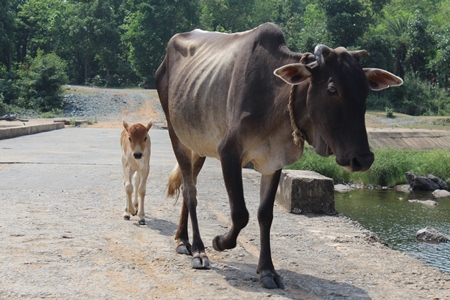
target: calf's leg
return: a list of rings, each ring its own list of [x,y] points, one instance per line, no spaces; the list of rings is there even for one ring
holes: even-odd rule
[[[129,168],[125,168],[124,184],[126,195],[126,204],[124,210],[124,217],[125,221],[130,219],[130,214],[135,216],[136,212],[132,203],[132,195],[133,191],[132,178],[134,172]]]
[[[141,225],[145,225],[145,216],[144,203],[146,192],[146,184],[149,171],[147,170],[141,170],[141,172],[138,172],[138,176],[136,176],[136,184],[138,188],[136,192],[139,196],[139,204],[135,203],[135,208],[137,205],[138,209],[138,213],[137,214],[139,218],[139,224]]]

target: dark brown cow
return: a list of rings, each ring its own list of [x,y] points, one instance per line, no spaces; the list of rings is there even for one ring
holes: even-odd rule
[[[232,227],[228,233],[214,237],[213,246],[218,251],[234,248],[239,232],[246,226],[249,216],[244,199],[242,179],[242,166],[251,161],[262,175],[258,216],[261,244],[258,271],[262,285],[267,288],[283,288],[284,284],[274,268],[270,248],[270,229],[273,217],[273,205],[282,167],[293,163],[301,158],[305,140],[314,147],[317,153],[324,156],[335,154],[337,163],[350,172],[367,170],[375,159],[369,148],[364,117],[369,89],[378,90],[402,84],[402,80],[389,72],[378,69],[362,69],[359,63],[360,58],[369,55],[366,51],[348,51],[344,48],[331,49],[323,45],[317,46],[314,54],[292,52],[287,48],[281,30],[275,24],[267,23],[252,30],[240,33],[227,34],[197,30],[176,35],[169,41],[166,56],[156,73],[157,90],[167,119],[168,129],[178,165],[174,170],[169,181],[169,194],[174,195],[182,185],[183,204],[176,238],[179,243],[177,249],[178,253],[193,255],[192,268],[205,268],[210,266],[200,234],[197,219],[196,179],[206,157],[214,157],[220,160],[231,209]],[[188,236],[188,215],[192,218],[193,240],[191,246]]]

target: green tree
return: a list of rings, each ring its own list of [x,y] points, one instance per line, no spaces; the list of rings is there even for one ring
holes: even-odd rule
[[[18,5],[17,22],[17,39],[16,43],[17,53],[17,62],[24,62],[27,56],[35,57],[39,48],[46,53],[54,52],[61,41],[60,31],[64,20],[60,13],[64,10],[65,2],[61,1],[45,0],[27,0]]]
[[[13,9],[14,1],[10,0],[0,0],[0,64],[0,79],[4,76],[3,72],[5,71],[9,72],[11,69],[13,56],[14,42],[14,32],[16,29],[15,16],[15,12]],[[4,71],[2,71],[2,66],[4,66]]]
[[[432,35],[428,31],[428,20],[424,17],[420,11],[416,11],[413,19],[409,22],[408,31],[410,42],[406,57],[406,62],[409,68],[423,79],[426,80],[430,80],[431,75],[427,73],[426,67],[429,61],[435,54],[436,43]]]
[[[355,44],[355,43],[367,30],[372,20],[370,13],[367,8],[362,3],[357,0],[324,0],[319,2],[325,12],[326,18],[327,29],[335,46],[342,46],[347,47]]]
[[[438,85],[446,89],[449,87],[448,81],[450,77],[450,27],[444,29],[436,35],[436,40],[438,41],[436,49],[436,55],[430,62],[429,66],[432,72],[436,77]]]
[[[36,57],[32,59],[27,63],[23,64],[23,68],[21,71],[21,79],[17,84],[23,87],[19,100],[19,104],[23,107],[30,108],[46,112],[54,109],[61,108],[63,104],[61,86],[67,82],[66,67],[66,62],[53,53],[49,54],[43,54],[43,51],[38,50]]]
[[[254,0],[200,0],[201,9],[200,24],[201,29],[234,32],[247,30],[253,27],[252,17],[252,13],[254,10]]]
[[[145,0],[145,1],[129,3],[127,10],[127,15],[124,25],[121,27],[124,31],[121,38],[126,47],[129,51],[128,58],[134,70],[141,78],[145,87],[154,87],[154,74],[164,57],[167,44],[170,38],[176,33],[191,30],[198,26],[198,3],[195,1],[161,0]]]
[[[103,80],[97,80],[97,84],[112,86],[118,86],[124,79],[119,74],[118,69],[124,59],[122,54],[123,48],[121,37],[120,25],[122,24],[124,16],[121,9],[121,2],[117,0],[94,0],[86,2],[75,1],[72,15],[68,21],[68,32],[72,38],[71,43],[73,48],[78,54],[78,66],[82,65],[84,70],[82,73],[77,73],[78,76],[83,74],[84,82],[90,82],[95,75]]]

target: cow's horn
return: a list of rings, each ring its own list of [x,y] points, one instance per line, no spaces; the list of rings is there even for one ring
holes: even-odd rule
[[[355,50],[353,51],[349,51],[349,52],[355,59],[359,61],[362,57],[363,58],[370,56],[370,53],[368,51],[364,50]]]
[[[325,45],[320,44],[315,47],[315,49],[314,54],[319,65],[322,65],[332,52],[332,49]]]

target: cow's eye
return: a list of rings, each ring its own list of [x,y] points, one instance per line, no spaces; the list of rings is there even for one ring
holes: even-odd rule
[[[335,88],[333,81],[332,83],[331,81],[328,85],[328,91],[332,94],[336,94],[337,92],[336,86]]]
[[[131,137],[128,138],[131,143]]]
[[[147,137],[145,137],[144,140],[145,142],[147,139]]]

